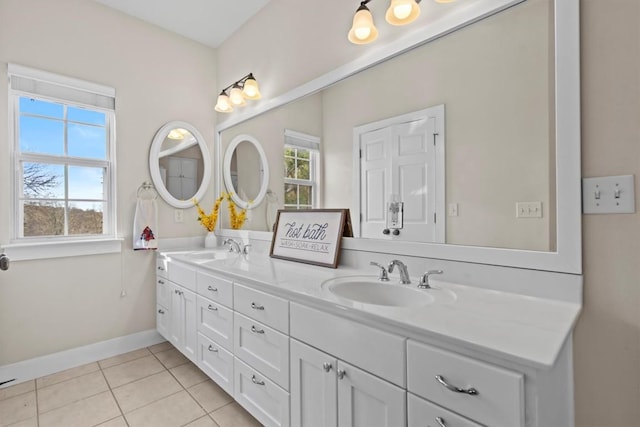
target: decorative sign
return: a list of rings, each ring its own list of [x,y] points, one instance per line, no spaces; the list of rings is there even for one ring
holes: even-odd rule
[[[279,210],[276,221],[270,253],[271,257],[335,268],[338,264],[342,236],[351,237],[352,231],[348,209],[311,209],[309,210]]]

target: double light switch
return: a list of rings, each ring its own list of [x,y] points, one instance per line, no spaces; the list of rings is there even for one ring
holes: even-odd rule
[[[615,176],[588,178],[583,178],[582,182],[583,208],[583,213],[588,214],[629,213],[635,213],[634,175],[624,175],[622,176]]]

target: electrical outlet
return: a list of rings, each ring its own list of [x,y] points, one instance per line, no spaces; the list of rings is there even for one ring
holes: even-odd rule
[[[456,203],[449,203],[448,206],[448,216],[451,217],[457,217],[458,215],[458,204]]]
[[[174,222],[179,223],[183,223],[184,221],[184,211],[180,209],[176,209],[175,211],[174,209]]]
[[[516,218],[542,218],[542,202],[516,202]]]

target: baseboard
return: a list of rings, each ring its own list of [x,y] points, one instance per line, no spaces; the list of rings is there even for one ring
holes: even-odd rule
[[[23,382],[107,358],[163,342],[166,340],[153,329],[96,343],[22,361],[11,364],[0,366],[0,382],[11,381],[0,386],[0,388],[8,387]]]

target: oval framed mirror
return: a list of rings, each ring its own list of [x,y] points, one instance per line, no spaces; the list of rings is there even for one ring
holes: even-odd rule
[[[157,191],[164,201],[176,208],[193,208],[193,198],[201,200],[208,187],[211,177],[211,160],[204,136],[192,125],[182,121],[172,121],[161,127],[156,134],[151,145],[149,160],[149,167],[152,180]]]
[[[269,178],[269,168],[265,152],[259,141],[251,135],[240,134],[231,141],[225,153],[223,164],[223,174],[225,186],[235,204],[242,208],[252,209],[260,204],[266,195]]]

